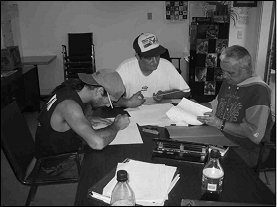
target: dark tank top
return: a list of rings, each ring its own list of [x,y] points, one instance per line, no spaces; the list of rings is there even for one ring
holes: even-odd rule
[[[66,87],[58,90],[52,95],[44,107],[39,115],[38,120],[38,125],[35,138],[36,137],[35,141],[36,145],[36,157],[39,158],[43,156],[53,155],[57,154],[71,152],[76,151],[82,146],[82,141],[80,137],[71,129],[64,132],[60,132],[56,131],[52,128],[50,123],[51,117],[57,105],[65,100],[72,100],[79,104],[84,112],[84,105],[76,91]]]

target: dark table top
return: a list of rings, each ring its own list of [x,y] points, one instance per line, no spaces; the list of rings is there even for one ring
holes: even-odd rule
[[[24,74],[30,71],[30,70],[37,69],[35,68],[37,67],[33,66],[27,65],[29,66],[23,66],[15,69],[11,71],[1,71],[1,87],[11,83],[15,80],[22,76]]]
[[[88,198],[88,190],[106,175],[116,168],[117,164],[127,158],[146,162],[157,163],[161,163],[172,166],[176,166],[180,174],[180,179],[170,193],[169,198],[165,203],[165,205],[181,205],[181,199],[200,200],[201,194],[201,181],[203,164],[187,162],[162,158],[152,157],[152,151],[154,147],[154,142],[151,140],[157,136],[142,131],[140,125],[139,128],[144,144],[114,145],[108,146],[100,151],[86,148],[83,162],[82,163],[80,179],[75,200],[75,205],[97,205],[104,204],[94,199]],[[231,149],[230,149],[222,160],[222,164],[224,171],[223,189],[220,201],[225,202],[263,204],[276,204],[276,197],[269,189],[259,178],[256,174],[253,169],[249,168],[243,160]],[[104,114],[104,117],[110,117],[117,113],[121,113],[122,109],[116,109],[112,111],[109,109],[105,109],[99,114]],[[163,137],[166,134],[161,133]]]

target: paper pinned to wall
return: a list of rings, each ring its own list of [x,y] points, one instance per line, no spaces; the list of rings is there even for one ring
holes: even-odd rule
[[[210,112],[213,110],[209,108],[200,104],[196,103],[185,98],[183,98],[177,106],[173,106],[170,110],[166,112],[166,114],[169,118],[171,120],[177,123],[184,123],[184,122],[191,125],[201,125],[204,124],[197,120],[197,116],[203,116],[205,112]]]

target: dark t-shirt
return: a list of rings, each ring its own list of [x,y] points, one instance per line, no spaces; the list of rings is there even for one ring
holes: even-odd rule
[[[36,145],[36,157],[38,158],[44,156],[52,155],[76,151],[79,149],[82,144],[82,141],[78,135],[71,129],[64,132],[60,132],[56,131],[52,128],[50,123],[51,117],[57,105],[65,100],[72,100],[79,104],[84,112],[84,105],[76,91],[66,87],[58,90],[52,95],[47,103],[42,110],[38,118],[38,125],[35,137],[36,137],[35,141]]]

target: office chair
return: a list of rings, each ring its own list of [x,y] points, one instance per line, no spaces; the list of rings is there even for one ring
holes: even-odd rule
[[[266,142],[261,142],[260,145],[260,149],[257,163],[255,171],[259,175],[260,172],[263,172],[265,176],[267,186],[268,185],[270,184],[266,173],[268,171],[276,171],[276,123],[275,121],[271,130],[271,134],[270,141]],[[270,152],[265,152],[268,151]],[[267,156],[266,158],[264,157]]]
[[[80,158],[78,152],[66,153],[53,156],[44,157],[37,159],[34,157],[35,149],[35,144],[29,128],[23,115],[20,111],[16,102],[13,102],[1,109],[1,145],[4,153],[16,177],[21,184],[27,185],[31,186],[29,192],[25,205],[28,206],[34,199],[38,186],[43,185],[70,183],[78,182],[80,171]]]
[[[171,62],[172,64],[174,59],[174,62],[176,59],[178,63],[178,67],[175,67],[180,74],[181,74],[180,63],[181,58],[179,57],[170,57],[170,55],[168,49],[166,49],[166,50],[162,55],[161,53],[160,57],[165,59]]]
[[[76,78],[78,77],[77,73],[92,73],[96,71],[95,64],[95,53],[93,41],[93,33],[68,33],[68,53],[66,45],[62,45],[63,62],[64,68],[64,79],[66,80],[70,78]]]

